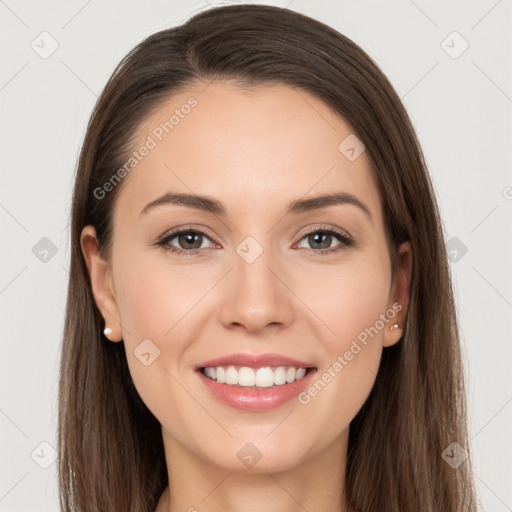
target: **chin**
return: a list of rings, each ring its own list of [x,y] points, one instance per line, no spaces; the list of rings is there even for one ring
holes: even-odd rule
[[[287,471],[295,468],[299,465],[307,458],[305,453],[297,453],[297,447],[301,443],[294,442],[290,442],[290,446],[276,445],[263,438],[260,441],[256,440],[254,442],[248,441],[240,443],[240,448],[233,450],[234,443],[230,442],[228,447],[224,450],[221,449],[220,458],[214,454],[203,454],[209,459],[211,463],[226,470],[242,474],[256,474],[273,473]]]

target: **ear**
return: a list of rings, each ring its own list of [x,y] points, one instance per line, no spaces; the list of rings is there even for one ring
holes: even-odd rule
[[[104,319],[105,327],[112,329],[111,333],[106,335],[110,341],[122,341],[122,333],[119,310],[116,302],[111,270],[110,264],[102,258],[99,252],[95,228],[90,225],[83,227],[81,235],[81,247],[89,273],[93,295],[96,303]]]
[[[402,242],[398,250],[398,263],[393,278],[388,305],[388,310],[397,311],[396,315],[386,325],[383,337],[382,343],[384,347],[390,346],[396,344],[402,336],[409,301],[410,291],[409,287],[411,278],[413,253],[410,242]],[[394,327],[397,323],[399,327]]]

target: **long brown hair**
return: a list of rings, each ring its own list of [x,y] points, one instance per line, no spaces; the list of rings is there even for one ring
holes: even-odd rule
[[[259,84],[284,84],[314,94],[349,123],[366,148],[382,202],[391,260],[396,270],[397,248],[404,241],[410,241],[414,255],[408,308],[403,337],[398,344],[384,349],[373,391],[350,425],[345,489],[348,504],[357,511],[469,512],[477,509],[469,457],[455,469],[442,458],[443,451],[454,441],[469,453],[466,425],[465,395],[457,320],[441,220],[427,167],[412,124],[396,92],[372,59],[358,45],[328,26],[291,10],[261,5],[234,5],[215,8],[198,14],[180,26],[163,30],[143,40],[120,62],[105,87],[93,111],[78,162],[71,215],[71,257],[67,305],[61,357],[58,430],[60,504],[63,511],[153,512],[168,481],[160,424],[141,400],[130,377],[123,343],[109,343],[102,334],[103,320],[95,303],[80,243],[81,229],[88,224],[96,227],[100,251],[108,255],[112,230],[112,208],[123,183],[101,198],[94,192],[122,166],[133,142],[130,136],[164,99],[198,81],[229,80],[247,86]]]

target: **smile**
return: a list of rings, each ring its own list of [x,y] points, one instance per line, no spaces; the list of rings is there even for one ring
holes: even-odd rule
[[[231,365],[229,366],[206,367],[201,370],[204,375],[220,384],[225,384],[231,386],[247,387],[268,388],[274,386],[280,386],[300,380],[306,375],[308,369],[304,368],[287,367],[281,366],[273,368],[268,366],[265,367],[255,368],[244,366],[240,367]]]
[[[226,356],[203,362],[195,368],[195,372],[199,377],[202,384],[214,399],[232,408],[248,412],[263,412],[280,407],[296,398],[310,383],[312,377],[319,369],[309,362],[302,361],[277,354],[253,354],[241,353]]]

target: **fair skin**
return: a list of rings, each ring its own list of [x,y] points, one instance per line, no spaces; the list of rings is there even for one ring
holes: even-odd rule
[[[242,89],[223,81],[198,85],[171,97],[140,126],[137,149],[156,127],[193,95],[199,104],[125,177],[113,215],[112,253],[108,262],[98,254],[94,227],[84,227],[81,240],[95,298],[113,342],[124,341],[130,373],[142,399],[161,424],[170,485],[158,502],[157,512],[199,511],[292,512],[298,511],[347,512],[341,503],[350,422],[367,399],[374,383],[383,349],[398,342],[403,330],[389,328],[396,323],[404,325],[412,258],[409,242],[398,248],[403,270],[392,275],[379,194],[365,152],[352,162],[338,150],[339,143],[354,131],[315,96],[283,85]],[[273,352],[313,363],[320,377],[367,327],[371,326],[397,302],[403,307],[307,405],[294,399],[279,407],[263,412],[240,411],[219,401],[204,387],[194,367],[200,362],[238,352],[258,354]],[[159,205],[141,214],[146,205],[168,191],[205,195],[219,200],[227,210],[224,216],[172,204]],[[284,215],[290,202],[336,191],[353,195],[366,206],[371,216],[354,204],[336,204],[327,208]],[[200,246],[200,252],[192,256],[173,254],[153,244],[174,228],[189,226],[207,233],[194,244],[176,235],[167,245],[187,252]],[[160,349],[160,356],[146,367],[133,352],[147,337]],[[264,251],[250,264],[235,251],[248,235],[254,238]],[[243,465],[236,453],[250,441],[263,456],[252,468]],[[338,229],[355,241],[353,246],[342,246],[340,239],[306,236],[324,229]]]

